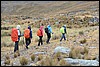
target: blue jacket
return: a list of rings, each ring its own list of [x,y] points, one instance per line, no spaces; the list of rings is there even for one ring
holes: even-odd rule
[[[32,31],[30,26],[28,26],[28,28],[30,31],[30,38],[32,38]]]
[[[50,25],[47,26],[48,30],[48,33],[52,33],[52,29]]]

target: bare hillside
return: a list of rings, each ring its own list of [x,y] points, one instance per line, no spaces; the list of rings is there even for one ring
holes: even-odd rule
[[[95,11],[99,11],[99,2],[97,1],[1,1],[1,11],[3,15],[8,15],[6,14],[11,15],[25,15],[38,16],[42,16],[55,15],[61,13],[65,13],[73,11],[77,11],[81,10],[92,11],[90,10]]]

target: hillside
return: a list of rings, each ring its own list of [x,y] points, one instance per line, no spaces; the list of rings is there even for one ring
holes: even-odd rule
[[[11,15],[26,15],[30,16],[29,15],[34,17],[36,16],[40,17],[41,15],[42,17],[46,16],[44,17],[48,16],[52,15],[50,16],[56,15],[60,13],[67,13],[73,11],[81,11],[79,10],[84,11],[89,11],[96,12],[94,11],[98,12],[99,10],[99,2],[97,1],[31,1],[33,2],[29,1],[19,1],[21,2],[17,1],[1,1],[1,14],[4,15],[8,15],[6,14]]]

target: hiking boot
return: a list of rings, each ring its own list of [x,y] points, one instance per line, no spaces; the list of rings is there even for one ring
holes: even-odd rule
[[[28,46],[25,47],[28,49]]]

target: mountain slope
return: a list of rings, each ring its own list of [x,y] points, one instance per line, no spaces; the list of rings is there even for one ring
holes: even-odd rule
[[[21,2],[17,1],[1,1],[1,11],[2,15],[8,15],[6,14],[11,15],[25,15],[38,16],[42,16],[55,15],[61,13],[65,13],[73,11],[85,10],[92,11],[90,10],[95,11],[99,11],[99,1],[19,1]]]

